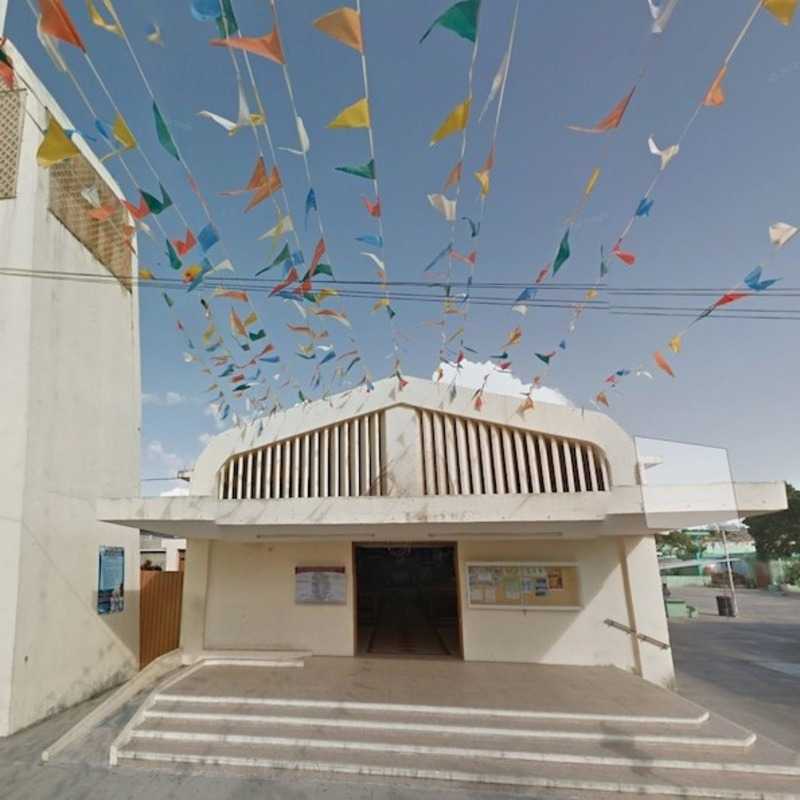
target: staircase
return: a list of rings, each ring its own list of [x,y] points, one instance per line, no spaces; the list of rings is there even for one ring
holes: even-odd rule
[[[800,765],[793,753],[775,744],[757,739],[755,735],[720,717],[704,714],[695,718],[665,718],[616,714],[583,714],[308,699],[285,697],[236,697],[179,693],[167,687],[153,695],[112,747],[111,763],[136,762],[235,768],[245,771],[274,769],[444,781],[534,789],[545,788],[747,800],[787,800],[800,797]]]

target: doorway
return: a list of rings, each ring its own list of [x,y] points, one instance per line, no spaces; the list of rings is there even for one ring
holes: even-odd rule
[[[357,638],[356,649],[357,655],[379,655],[429,657],[461,657],[461,642],[455,544],[355,545]]]

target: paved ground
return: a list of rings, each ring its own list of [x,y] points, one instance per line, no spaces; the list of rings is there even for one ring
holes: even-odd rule
[[[92,701],[0,742],[0,796],[5,800],[214,800],[442,800],[506,800],[511,797],[522,799],[563,800],[577,796],[568,792],[488,791],[450,785],[398,782],[390,785],[372,780],[321,780],[282,772],[258,778],[229,775],[176,774],[166,770],[122,766],[111,770],[105,766],[109,739],[132,711],[134,704],[129,705],[81,745],[81,749],[66,754],[60,763],[40,765],[39,753],[90,710],[97,701]],[[800,752],[800,600],[772,595],[762,591],[740,592],[740,617],[734,620],[716,617],[715,590],[686,588],[673,593],[701,609],[698,619],[670,624],[680,691],[685,697]],[[612,795],[598,795],[591,800],[610,800]],[[579,800],[590,800],[584,793]]]
[[[734,619],[717,617],[715,597],[720,590],[698,587],[673,589],[672,597],[686,600],[700,610],[700,616],[693,620],[670,621],[670,629],[680,693],[699,704],[796,751],[800,751],[800,599],[760,590],[741,590],[737,592],[739,616]]]

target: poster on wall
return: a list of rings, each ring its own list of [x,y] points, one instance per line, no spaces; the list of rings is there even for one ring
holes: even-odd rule
[[[99,552],[98,586],[97,599],[97,613],[104,614],[120,612],[124,610],[124,547],[115,547],[101,546]]]
[[[511,564],[505,563],[479,563],[467,565],[468,600],[471,607],[517,608],[523,609],[540,606],[571,607],[578,605],[577,571],[573,565],[541,565],[526,563]],[[568,575],[571,588],[567,588]]]
[[[346,575],[344,567],[295,567],[295,603],[307,605],[346,605]]]

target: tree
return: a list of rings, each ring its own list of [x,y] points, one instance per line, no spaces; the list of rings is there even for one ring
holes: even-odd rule
[[[698,558],[703,551],[705,546],[703,537],[694,536],[687,531],[676,530],[665,534],[656,536],[657,548],[660,555],[677,558],[683,560],[692,560]]]
[[[793,557],[800,554],[800,492],[787,482],[786,487],[788,506],[786,510],[756,517],[747,518],[744,522],[748,525],[750,534],[755,541],[757,554],[760,560],[767,560]]]

